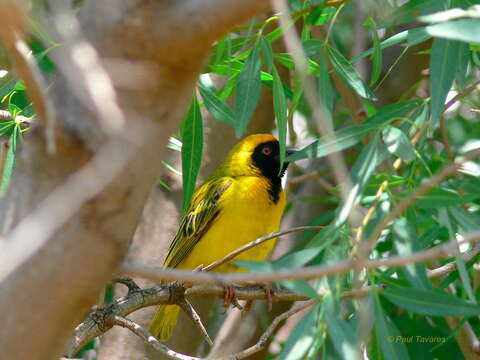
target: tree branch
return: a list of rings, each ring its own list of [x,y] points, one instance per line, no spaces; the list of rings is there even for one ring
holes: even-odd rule
[[[82,323],[76,327],[74,336],[66,351],[67,356],[72,356],[87,343],[94,338],[100,335],[109,329],[114,325],[114,316],[120,316],[124,317],[137,310],[145,307],[162,304],[179,304],[184,295],[187,298],[195,295],[212,296],[222,296],[224,292],[224,287],[217,285],[197,285],[186,289],[177,283],[173,283],[166,285],[161,285],[150,288],[133,290],[129,291],[127,296],[115,300],[110,304],[106,305],[103,309],[97,309],[91,312]],[[240,300],[260,300],[268,298],[264,290],[261,286],[236,287],[235,289],[236,296]],[[272,301],[303,301],[309,299],[305,296],[282,288],[276,290],[273,294]],[[131,278],[128,282],[132,288]],[[198,326],[197,322],[194,319],[194,323]]]
[[[170,281],[175,280],[193,283],[217,283],[222,284],[248,282],[263,282],[285,280],[317,278],[346,272],[358,268],[358,264],[356,260],[345,260],[334,264],[324,265],[318,265],[295,269],[282,269],[271,272],[229,273],[218,273],[196,272],[135,264],[125,263],[120,267],[119,271],[128,275],[143,277],[151,280],[160,281],[166,280]],[[381,267],[400,267],[408,264],[422,262],[437,258],[447,258],[453,256],[449,253],[463,244],[479,242],[480,238],[480,231],[475,231],[465,235],[463,241],[458,241],[454,239],[446,243],[406,256],[393,256],[386,258],[375,260],[366,260],[362,266],[368,269],[373,269]]]

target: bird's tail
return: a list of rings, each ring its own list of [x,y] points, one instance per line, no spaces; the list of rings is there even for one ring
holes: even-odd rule
[[[160,305],[158,308],[149,328],[149,332],[153,335],[160,341],[164,341],[168,340],[171,336],[174,329],[176,325],[179,313],[180,308],[176,305]]]

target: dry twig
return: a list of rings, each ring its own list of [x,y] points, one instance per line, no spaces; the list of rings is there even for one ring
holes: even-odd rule
[[[292,309],[276,317],[260,338],[256,344],[240,352],[222,357],[217,358],[214,360],[236,360],[243,359],[261,350],[266,346],[268,338],[271,336],[280,323],[290,317],[304,309],[313,306],[318,300],[315,299],[299,305]],[[181,354],[170,349],[159,341],[143,327],[121,316],[116,315],[114,318],[114,324],[128,329],[141,338],[155,349],[172,359],[179,360],[201,360],[201,358]]]
[[[203,268],[202,267],[202,271],[210,271],[216,268],[221,265],[226,263],[230,261],[240,254],[266,241],[274,239],[281,236],[296,232],[311,230],[318,230],[323,228],[323,226],[302,226],[270,234],[252,241],[237,249],[228,254],[223,258],[216,261]]]

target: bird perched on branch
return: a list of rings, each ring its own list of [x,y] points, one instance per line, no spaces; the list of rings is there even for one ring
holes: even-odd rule
[[[194,193],[190,204],[181,221],[180,226],[170,246],[164,263],[165,267],[196,270],[199,266],[211,264],[249,242],[267,234],[278,231],[286,202],[285,194],[282,188],[281,179],[287,169],[288,163],[284,163],[281,168],[279,141],[270,134],[255,134],[245,138],[235,145],[218,168]],[[161,341],[168,340],[176,324],[180,308],[176,305],[160,305],[148,330]],[[275,245],[275,239],[261,244],[237,256],[236,260],[263,261]],[[230,262],[217,267],[214,271],[225,272],[233,272],[246,271],[241,267]],[[293,153],[293,150],[287,150],[287,155]]]

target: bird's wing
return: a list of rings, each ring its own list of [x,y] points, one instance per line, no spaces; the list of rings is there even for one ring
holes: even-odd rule
[[[224,177],[212,180],[202,185],[194,194],[187,210],[181,221],[179,228],[170,246],[164,262],[164,267],[176,267],[186,258],[193,248],[214,222],[220,211],[219,201],[222,195],[225,191],[232,183],[232,179]]]

